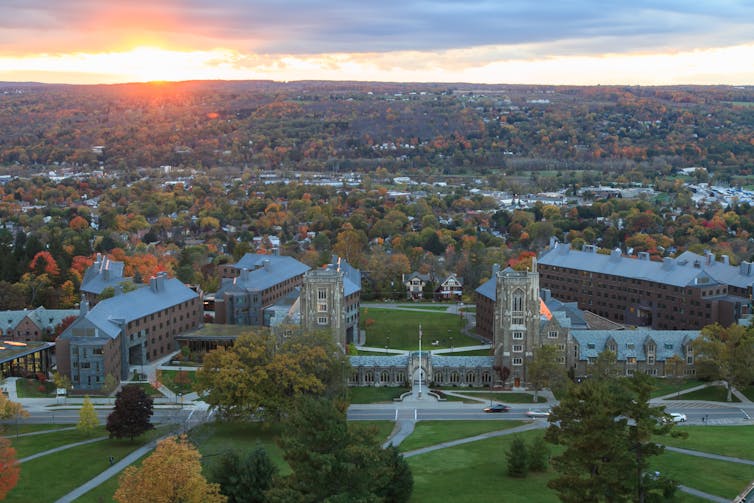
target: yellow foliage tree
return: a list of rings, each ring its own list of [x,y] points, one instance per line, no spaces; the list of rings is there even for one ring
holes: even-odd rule
[[[227,501],[227,497],[221,494],[219,485],[207,481],[201,472],[200,454],[187,440],[183,435],[177,438],[170,437],[158,443],[154,453],[147,457],[139,469],[129,465],[119,479],[119,486],[114,496],[114,500],[119,503],[223,503]]]
[[[80,417],[77,425],[77,429],[88,435],[91,434],[100,423],[93,404],[89,396],[85,396],[80,411]]]

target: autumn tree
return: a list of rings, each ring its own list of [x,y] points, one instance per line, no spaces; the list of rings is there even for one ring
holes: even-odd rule
[[[4,420],[29,417],[29,413],[24,409],[22,404],[9,400],[5,393],[0,393],[0,420]]]
[[[306,394],[325,396],[341,396],[344,373],[348,363],[341,349],[336,346],[327,332],[316,332],[297,335],[279,340],[262,329],[239,336],[230,348],[219,348],[205,355],[203,367],[197,371],[194,388],[210,406],[216,408],[225,416],[248,418],[261,412],[269,417],[275,417],[288,408],[297,397]]]
[[[557,347],[551,344],[548,344],[535,348],[533,357],[527,368],[527,380],[534,390],[533,401],[538,402],[538,392],[542,389],[563,386],[566,381],[567,377],[564,366],[558,361],[559,353]]]
[[[127,467],[119,479],[119,486],[113,497],[117,503],[223,503],[227,501],[226,497],[220,493],[220,485],[207,482],[201,472],[200,453],[188,441],[185,436],[168,438],[159,442],[154,452],[144,460],[140,469],[133,466]]]
[[[77,429],[89,436],[99,425],[99,419],[93,404],[88,395],[85,396],[80,409],[79,417],[79,421],[77,424]]]
[[[725,328],[718,324],[714,324],[703,328],[700,335],[692,344],[695,355],[695,364],[698,376],[725,381],[727,391],[727,401],[732,401],[732,388],[746,386],[754,380],[754,332],[747,327],[735,324]]]
[[[7,495],[16,485],[18,481],[20,473],[20,466],[16,459],[16,452],[8,438],[0,437],[0,500],[4,500]]]
[[[155,428],[150,421],[153,411],[153,400],[147,396],[143,388],[135,385],[126,385],[117,393],[113,412],[108,416],[106,428],[110,434],[110,438],[127,438],[131,439]]]

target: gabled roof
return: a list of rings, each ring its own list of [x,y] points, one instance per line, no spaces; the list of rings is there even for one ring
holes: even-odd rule
[[[680,330],[676,331],[662,330],[636,329],[638,330],[573,330],[569,333],[577,343],[579,351],[578,360],[584,360],[591,358],[595,358],[606,349],[606,345],[609,340],[614,340],[617,347],[618,361],[624,361],[629,357],[635,357],[639,361],[646,361],[645,344],[647,337],[651,337],[657,345],[655,361],[664,361],[673,356],[685,359],[685,355],[682,351],[682,346],[700,335],[698,330]]]
[[[175,278],[171,279],[161,276],[151,280],[149,287],[142,288],[110,298],[101,301],[86,314],[85,318],[111,338],[117,337],[121,330],[120,324],[129,322],[150,315],[181,303],[197,298],[198,294],[179,280]]]
[[[718,283],[746,287],[754,284],[754,269],[744,274],[744,267],[736,267],[715,261],[714,257],[697,255],[690,252],[685,252],[675,259],[667,257],[661,262],[649,260],[649,255],[641,254],[639,259],[623,256],[619,250],[615,250],[609,255],[598,253],[595,247],[587,246],[585,251],[571,249],[569,244],[556,243],[537,260],[540,265],[561,267],[648,281],[680,287],[706,285]]]
[[[310,267],[290,257],[286,256],[248,254],[235,265],[243,263],[250,265],[258,264],[254,269],[241,268],[241,275],[235,278],[224,278],[220,288],[216,294],[216,298],[220,298],[225,292],[252,291],[263,291],[287,280],[304,274]]]
[[[106,257],[98,254],[97,258],[93,264],[85,271],[80,290],[83,292],[99,295],[104,290],[109,287],[114,287],[124,281],[132,281],[132,279],[123,276],[124,268],[124,263],[119,261],[113,261]]]
[[[63,319],[72,316],[78,316],[80,310],[76,309],[46,309],[43,307],[30,310],[0,311],[0,329],[5,333],[9,330],[14,330],[23,319],[27,317],[39,327],[43,329],[55,327],[61,323]]]
[[[404,367],[408,365],[409,358],[408,354],[402,354],[398,355],[367,355],[349,356],[350,363],[352,368],[363,367],[389,367],[393,366]]]
[[[455,356],[435,355],[431,355],[433,368],[453,367],[478,368],[476,367],[492,368],[494,364],[494,356]]]

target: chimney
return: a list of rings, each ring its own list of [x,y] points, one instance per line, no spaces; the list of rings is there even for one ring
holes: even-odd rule
[[[500,270],[500,264],[495,263],[495,264],[492,265],[492,276],[495,276]]]
[[[164,284],[167,274],[166,272],[160,272],[153,276],[150,280],[150,289],[155,293],[159,293],[164,291]]]
[[[549,242],[549,246],[550,248],[554,248],[557,247],[558,243],[557,237],[553,236],[551,236]]]
[[[270,265],[271,267],[270,260],[268,259],[264,259],[263,262],[263,266],[264,270],[269,272],[270,270]]]
[[[650,255],[648,252],[644,251],[638,253],[638,259],[640,260],[649,261],[650,259]]]
[[[247,268],[243,268],[240,272],[240,281],[244,282],[248,280],[249,275],[249,271]]]
[[[549,289],[541,289],[541,297],[544,302],[548,302],[551,298],[551,290]]]
[[[727,255],[722,255],[722,263],[725,265],[730,265],[729,258],[729,256]]]
[[[89,311],[89,304],[87,299],[85,295],[82,295],[81,301],[80,304],[80,316],[85,316]]]
[[[537,273],[537,261],[536,257],[532,257],[532,273]]]

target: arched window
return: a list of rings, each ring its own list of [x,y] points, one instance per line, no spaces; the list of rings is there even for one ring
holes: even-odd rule
[[[370,384],[374,382],[374,375],[373,371],[370,370],[365,373],[365,382]]]
[[[383,370],[380,375],[380,380],[382,383],[386,383],[389,382],[389,375],[388,371],[384,370]]]
[[[489,384],[491,381],[491,376],[488,372],[484,372],[482,375],[482,382],[486,384]]]
[[[466,377],[466,383],[469,384],[475,384],[476,382],[476,374],[473,372],[467,372]]]
[[[450,378],[450,382],[453,383],[457,383],[461,380],[460,379],[459,373],[454,371],[454,372],[451,373]]]
[[[513,293],[511,297],[511,308],[512,324],[519,325],[524,325],[524,292],[520,289],[516,289]]]

